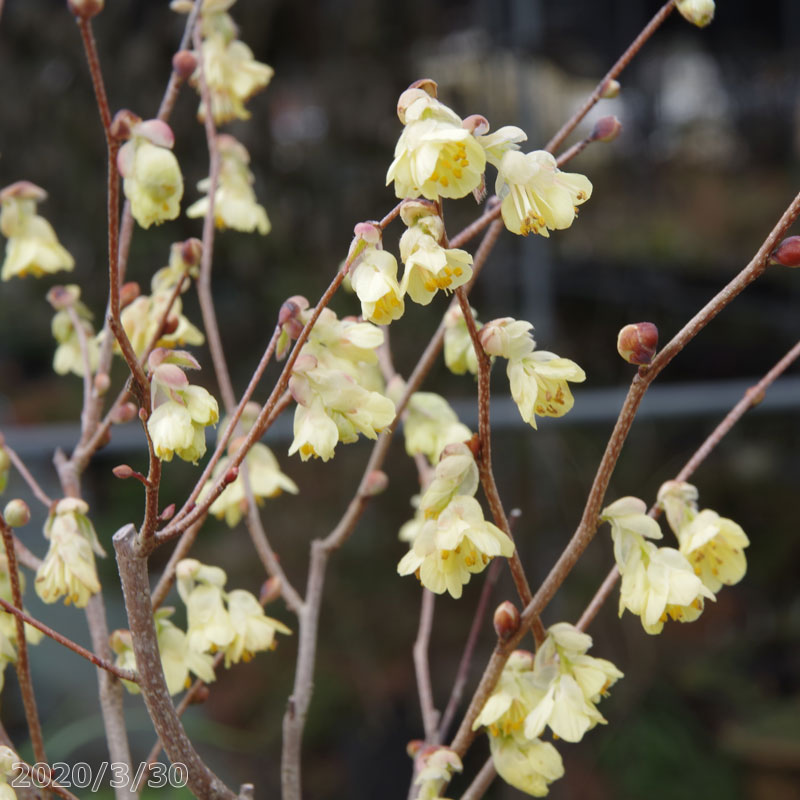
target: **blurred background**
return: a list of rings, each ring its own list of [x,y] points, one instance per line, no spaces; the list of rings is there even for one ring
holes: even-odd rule
[[[521,509],[517,543],[532,584],[543,578],[572,533],[633,370],[615,352],[616,333],[626,322],[653,321],[665,341],[747,263],[796,192],[800,175],[800,5],[790,0],[721,4],[712,26],[700,32],[674,13],[621,78],[620,98],[601,103],[572,139],[587,135],[598,115],[617,114],[624,128],[615,143],[593,145],[569,165],[593,181],[594,193],[571,230],[526,240],[504,233],[470,299],[481,320],[508,315],[532,321],[539,347],[578,361],[588,375],[569,416],[527,428],[509,399],[504,369],[495,368],[494,453],[498,484],[506,507]],[[242,391],[268,340],[282,300],[298,292],[315,302],[344,258],[356,221],[380,218],[396,201],[384,178],[401,127],[394,113],[398,95],[413,79],[435,78],[442,100],[462,116],[481,112],[495,128],[512,123],[528,131],[530,150],[543,146],[660,6],[651,0],[413,0],[409,2],[241,0],[230,10],[255,56],[277,70],[271,86],[248,103],[252,119],[225,127],[250,149],[256,190],[273,223],[268,238],[225,231],[216,237],[214,291],[236,390]],[[630,614],[618,621],[615,595],[593,624],[594,655],[611,659],[626,675],[600,709],[609,721],[575,745],[559,743],[567,774],[550,788],[552,798],[727,798],[784,800],[800,797],[800,540],[797,521],[800,379],[796,367],[742,420],[695,475],[701,504],[739,522],[751,537],[748,575],[691,625],[668,624],[660,637],[648,637]],[[47,287],[74,280],[99,321],[105,308],[105,147],[76,25],[58,0],[6,0],[0,20],[0,187],[25,178],[45,187],[51,197],[40,208],[77,261],[73,275],[11,281],[0,288],[0,428],[53,497],[59,495],[50,459],[56,445],[69,450],[76,442],[81,380],[55,376]],[[420,595],[416,580],[394,576],[405,546],[395,538],[417,489],[416,474],[398,439],[389,462],[390,491],[375,500],[327,574],[314,695],[305,737],[305,797],[404,798],[412,766],[404,747],[422,734],[410,647],[416,632]],[[631,493],[652,501],[739,397],[795,343],[800,329],[798,274],[773,267],[676,358],[645,400],[609,489],[609,500]],[[210,765],[232,785],[253,780],[259,799],[279,792],[280,722],[292,682],[296,642],[284,638],[277,650],[219,675],[206,704],[186,714],[186,727]],[[184,22],[161,1],[116,0],[94,22],[112,109],[129,108],[145,118],[155,114]],[[286,456],[292,419],[287,414],[267,440],[302,493],[270,501],[261,514],[294,585],[304,587],[309,541],[328,532],[344,509],[369,454],[367,443],[339,447],[334,464],[304,463]],[[51,760],[101,762],[106,756],[92,670],[75,655],[46,640],[33,651],[34,676]],[[119,429],[85,476],[85,495],[105,548],[117,527],[141,517],[142,488],[110,476],[116,463],[145,468],[143,434],[133,425]],[[445,705],[482,584],[476,577],[459,600],[438,598],[431,652],[436,707]],[[257,592],[263,578],[245,531],[211,520],[193,555],[227,568],[231,585]],[[545,625],[577,619],[614,561],[605,527],[545,613]],[[186,88],[171,119],[186,185],[184,206],[201,196],[194,186],[209,170],[203,129],[196,121],[197,94]],[[201,234],[201,221],[182,218],[134,236],[128,275],[147,289],[152,273],[167,262],[170,243]],[[408,375],[448,303],[441,295],[427,308],[412,307],[391,329],[397,369]],[[472,427],[477,419],[474,381],[449,375],[440,363],[424,388],[445,393]],[[30,586],[25,601],[33,614],[87,645],[84,616],[72,608],[42,606]],[[23,755],[31,756],[13,670],[7,669],[1,718]],[[185,497],[199,471],[177,460],[165,467],[163,504]],[[135,762],[145,757],[153,739],[141,699],[127,699]],[[102,564],[111,628],[126,625],[112,556]],[[445,204],[450,235],[481,212],[470,199]],[[489,752],[480,738],[450,796],[458,797]],[[21,536],[41,556],[44,510],[34,506],[35,518]],[[471,676],[474,686],[495,638],[487,622]],[[339,293],[332,306],[340,314],[358,313],[355,298]],[[205,385],[215,389],[208,353],[199,347]],[[514,798],[521,794],[497,781],[487,797]],[[504,575],[490,605],[515,596]],[[183,310],[197,324],[201,316],[190,291]],[[6,496],[29,496],[13,473]],[[293,626],[290,614],[277,602],[267,612]],[[265,398],[278,367],[272,366],[258,397]],[[386,247],[395,247],[400,231],[390,227]],[[159,552],[152,562],[155,574],[169,554]]]

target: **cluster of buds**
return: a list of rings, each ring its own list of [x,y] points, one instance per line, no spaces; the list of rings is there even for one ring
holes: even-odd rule
[[[92,324],[92,315],[88,308],[80,301],[80,287],[74,284],[52,287],[47,294],[47,299],[56,311],[51,324],[52,333],[58,344],[53,361],[53,370],[61,376],[70,372],[83,377],[88,361],[89,372],[93,373],[97,368],[99,356],[99,347]],[[76,319],[82,331],[82,335],[74,324]],[[74,317],[69,311],[70,307],[74,312]]]

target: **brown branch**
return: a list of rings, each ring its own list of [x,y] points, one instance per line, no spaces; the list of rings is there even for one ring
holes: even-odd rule
[[[49,509],[53,504],[54,501],[47,495],[35,479],[14,449],[10,447],[0,435],[0,443],[8,455],[12,464],[28,486],[35,497],[45,506]]]
[[[0,597],[0,608],[7,612],[12,614],[22,623],[27,623],[58,643],[71,650],[96,666],[109,672],[120,679],[137,682],[137,676],[133,671],[120,668],[111,662],[96,655],[62,634]]]
[[[675,0],[669,0],[655,15],[601,80],[582,106],[561,128],[546,145],[544,149],[552,153],[556,151],[569,135],[600,99],[608,84],[613,80],[623,71],[649,38],[651,37],[673,10]]]
[[[433,621],[436,594],[423,587],[422,592],[422,602],[417,636],[413,646],[413,658],[414,664],[426,743],[435,741],[439,713],[435,708],[432,691],[428,653]]]
[[[461,797],[461,800],[479,800],[488,790],[497,775],[491,756],[484,764],[467,789]]]
[[[15,666],[27,724],[36,762],[46,762],[46,756],[40,718],[39,718],[30,670],[28,652],[23,620],[15,612],[14,617],[15,624],[17,656]],[[13,604],[8,606],[22,614],[22,593],[12,530],[0,514],[0,529],[6,554]]]

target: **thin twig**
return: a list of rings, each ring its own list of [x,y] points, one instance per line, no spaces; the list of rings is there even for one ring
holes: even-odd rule
[[[137,683],[137,675],[132,671],[117,667],[113,662],[101,658],[70,639],[6,600],[0,597],[0,608],[7,612],[12,614],[22,622],[30,625],[58,643],[71,650],[96,666],[109,672],[121,679]]]
[[[424,730],[426,742],[434,742],[439,716],[434,704],[428,656],[435,604],[435,596],[433,592],[423,587],[421,609],[417,636],[413,648],[413,657]]]
[[[0,528],[6,555],[8,573],[13,601],[13,605],[7,604],[18,613],[14,614],[16,638],[16,648],[17,654],[15,666],[27,724],[36,762],[47,762],[41,723],[38,713],[31,675],[23,620],[18,616],[22,611],[22,593],[12,530],[0,514]]]
[[[49,509],[53,505],[53,501],[44,491],[27,468],[22,460],[13,448],[12,448],[0,438],[3,443],[3,447],[9,457],[12,464],[28,486],[35,497],[45,506]]]
[[[484,764],[467,789],[461,797],[461,800],[479,800],[487,791],[497,775],[491,756]]]
[[[550,140],[544,149],[550,152],[554,153],[600,99],[611,80],[615,79],[628,65],[633,58],[673,10],[675,0],[669,0],[655,15],[601,80],[584,103]]]

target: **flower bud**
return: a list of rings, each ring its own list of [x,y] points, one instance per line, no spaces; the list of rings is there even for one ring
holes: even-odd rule
[[[27,524],[30,520],[30,509],[25,501],[18,499],[12,499],[5,507],[3,514],[6,522],[10,527],[15,528],[21,527]]]
[[[98,396],[102,396],[106,394],[111,385],[110,378],[107,373],[98,373],[94,378],[94,387]]]
[[[650,364],[657,350],[658,344],[658,329],[654,324],[646,322],[625,325],[620,331],[618,336],[617,347],[618,352],[623,359],[629,363],[637,365],[645,365]]]
[[[792,236],[784,239],[772,253],[769,258],[769,264],[779,265],[789,267],[796,267],[800,266],[800,236]]]
[[[175,503],[171,503],[163,509],[161,513],[159,514],[158,519],[165,522],[169,520],[174,516],[176,509]]]
[[[100,13],[104,7],[104,0],[67,0],[67,4],[70,12],[80,19],[86,20],[90,19]]]
[[[698,27],[705,27],[713,20],[715,9],[715,4],[714,0],[676,0],[676,7],[679,13],[688,21]]]
[[[122,404],[113,411],[111,418],[112,423],[117,424],[123,424],[131,421],[136,418],[138,410],[137,406],[131,402],[122,403]]]
[[[601,90],[600,97],[603,99],[612,99],[618,96],[621,88],[620,83],[614,79],[609,79],[604,85]]]
[[[616,116],[611,115],[600,118],[596,123],[589,138],[593,141],[608,142],[613,141],[618,135],[622,128],[622,124]]]
[[[187,267],[193,267],[199,265],[202,257],[203,247],[202,241],[194,237],[184,240],[181,246],[181,258]]]
[[[47,293],[46,298],[55,311],[63,310],[73,305],[80,298],[80,290],[78,286],[74,285],[66,286],[53,286]]]
[[[424,741],[419,739],[415,739],[409,741],[406,747],[406,751],[409,757],[413,759],[421,750],[424,745]]]
[[[190,702],[193,704],[202,704],[206,702],[210,694],[210,690],[208,686],[204,684],[204,685],[198,687],[198,689],[192,693],[191,700]]]
[[[134,282],[125,282],[120,289],[120,307],[123,308],[133,302],[140,294],[140,287],[138,283]]]
[[[113,138],[121,141],[129,139],[132,134],[132,129],[141,122],[141,117],[126,109],[117,112],[112,121],[110,128],[110,133]]]
[[[161,331],[161,336],[167,336],[174,333],[177,329],[180,323],[180,317],[173,315],[164,320]]]
[[[512,637],[519,629],[520,625],[520,615],[518,610],[512,602],[508,601],[503,601],[494,612],[493,623],[496,634],[501,641],[506,641]]]
[[[278,317],[278,323],[281,327],[290,341],[296,339],[300,334],[304,326],[304,324],[300,318],[300,314],[309,307],[309,302],[304,296],[296,295],[287,299],[281,306]]]
[[[276,576],[272,576],[265,581],[262,585],[259,596],[259,601],[262,605],[266,605],[274,601],[280,597],[281,591],[281,582],[280,578]]]
[[[0,191],[0,204],[11,198],[28,199],[32,199],[39,203],[47,199],[47,192],[43,189],[30,181],[22,180],[9,185]]]
[[[369,473],[365,482],[364,495],[370,497],[375,496],[383,492],[388,487],[389,479],[385,472],[378,470],[374,470]]]
[[[114,476],[120,479],[127,479],[134,476],[136,473],[129,465],[125,464],[121,464],[113,468],[112,472]]]
[[[181,79],[186,80],[193,74],[196,69],[198,64],[198,60],[195,54],[189,50],[181,50],[174,54],[172,61],[173,69]]]
[[[234,482],[237,478],[239,474],[239,468],[235,466],[229,468],[226,472],[224,478],[224,486]]]

